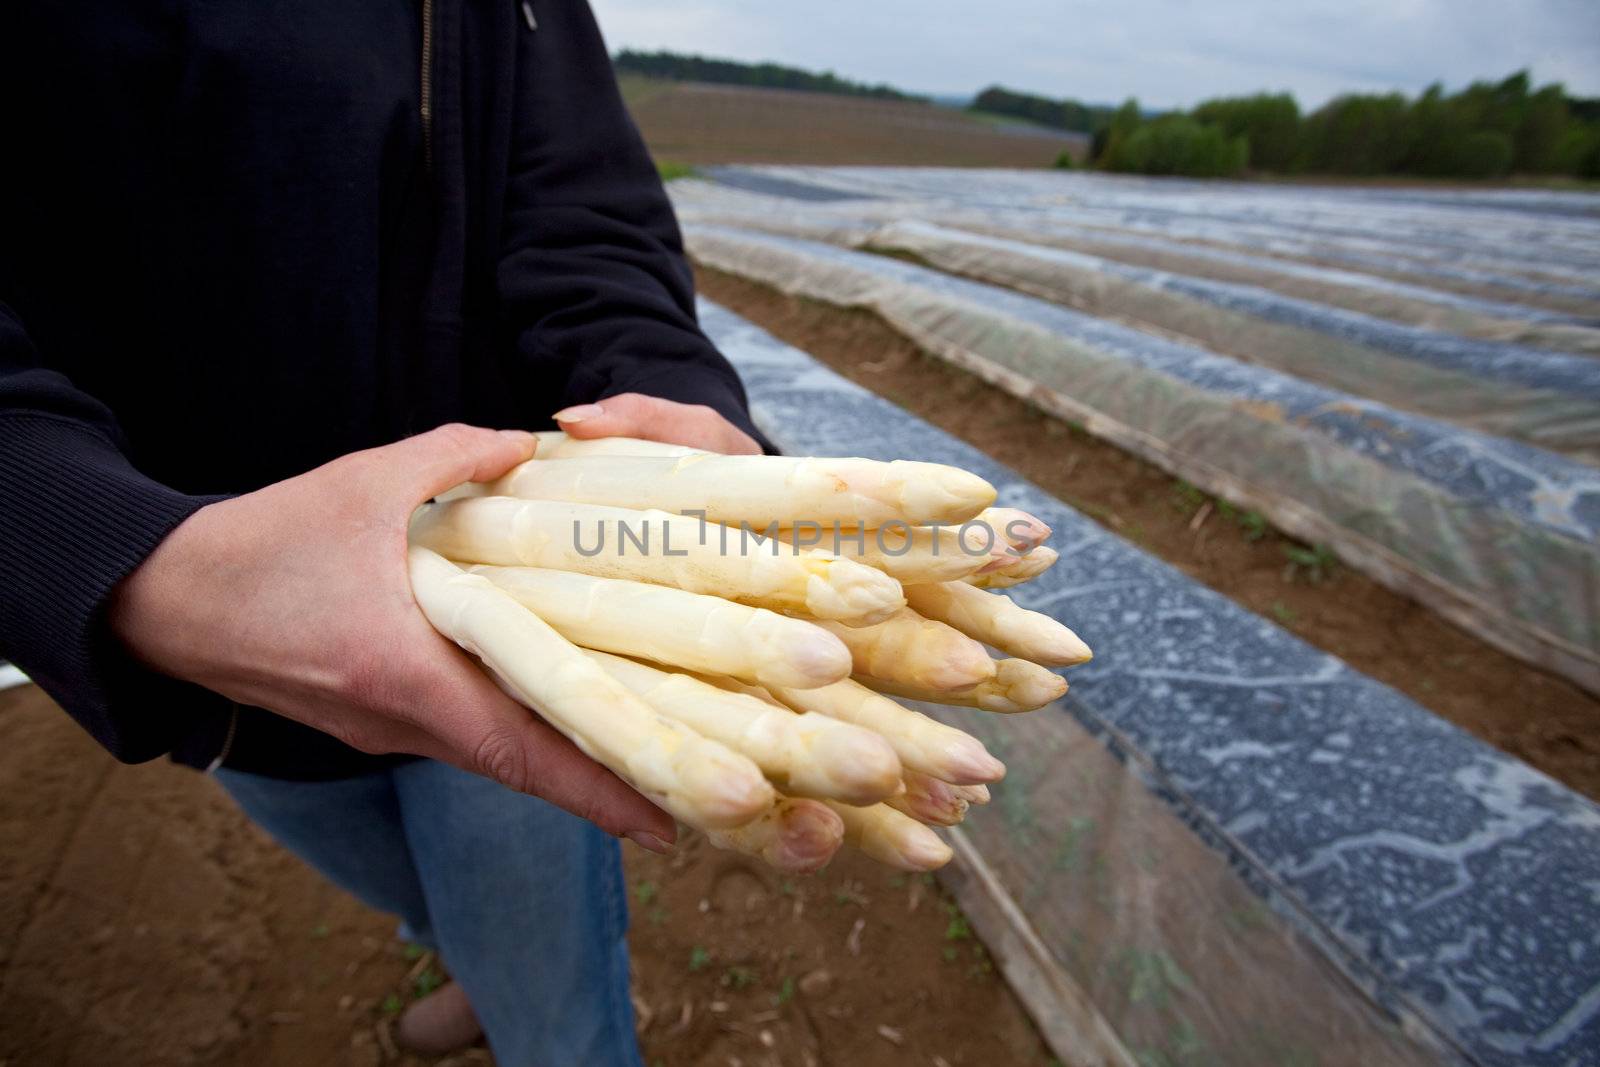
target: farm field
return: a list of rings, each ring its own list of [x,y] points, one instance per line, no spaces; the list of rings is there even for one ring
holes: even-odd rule
[[[1600,698],[1486,645],[1409,598],[1396,594],[1353,570],[1330,562],[1324,574],[1291,570],[1292,556],[1307,547],[1273,528],[1257,513],[1219,511],[1216,498],[921,349],[874,315],[839,310],[712,269],[700,268],[696,279],[702,292],[863,385],[1003,461],[1118,535],[1180,567],[1185,573],[1402,692],[1420,704],[1593,799],[1600,800]]]
[[[1083,151],[1087,138],[1019,123],[1003,123],[932,105],[783,90],[673,82],[626,76],[621,81],[629,107],[653,155],[662,163],[694,166],[732,162],[901,164],[912,165],[1047,167],[1065,150]]]
[[[1594,548],[1600,513],[1600,319],[1599,198],[1579,194],[1274,188],[1008,171],[721,167],[674,187],[693,251],[703,266],[823,306],[865,312],[897,334],[1180,478],[1191,512],[1242,511],[1291,532],[1301,543],[1277,548],[1287,584],[1324,584],[1336,560],[1427,606],[1490,645],[1594,692],[1600,673],[1600,555]],[[1593,728],[1521,720],[1515,730],[1548,732],[1553,765],[1594,761]],[[1039,477],[1072,460],[1073,447],[1053,442],[1012,460]],[[1551,715],[1572,724],[1562,706],[1594,706],[1578,689],[1554,684]],[[907,390],[913,408],[940,411],[939,390]],[[1282,600],[1279,621],[1312,627],[1302,610]],[[876,361],[859,380],[894,389]],[[1472,656],[1472,643],[1450,654],[1506,665],[1505,656]],[[1227,590],[1226,566],[1213,577]]]

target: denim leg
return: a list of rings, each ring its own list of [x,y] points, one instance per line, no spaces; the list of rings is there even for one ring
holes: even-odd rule
[[[484,779],[436,762],[420,760],[392,771],[403,821],[445,963],[471,999],[500,1067],[640,1067],[629,987],[626,902],[618,843],[596,827],[536,798],[515,793]]]
[[[248,817],[321,874],[371,907],[399,916],[403,923],[402,936],[437,949],[426,902],[403,828],[399,803],[389,771],[328,782],[293,782],[220,769],[213,774]]]

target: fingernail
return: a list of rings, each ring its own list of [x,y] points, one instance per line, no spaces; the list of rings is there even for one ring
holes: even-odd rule
[[[577,423],[604,414],[604,410],[600,404],[582,404],[569,407],[557,412],[553,417],[555,421]]]
[[[650,851],[660,854],[668,854],[672,848],[671,844],[661,837],[649,831],[637,830],[628,832],[624,835],[634,843]]]
[[[501,436],[517,444],[527,454],[531,456],[537,447],[537,439],[531,432],[507,429],[498,431]]]

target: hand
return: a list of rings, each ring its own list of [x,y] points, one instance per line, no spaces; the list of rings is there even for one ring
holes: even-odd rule
[[[554,417],[561,429],[571,437],[583,439],[621,436],[681,445],[726,454],[761,454],[762,450],[756,441],[708,406],[685,404],[635,393],[626,393],[608,398],[597,403],[573,406],[556,413]]]
[[[414,508],[461,481],[492,479],[533,454],[534,440],[530,434],[451,425],[384,447],[351,454],[300,476],[203,508],[177,527],[115,591],[109,609],[110,626],[137,658],[160,671],[311,726],[368,753],[405,752],[438,759],[543,798],[616,834],[662,852],[676,835],[673,820],[541,720],[503,694],[465,654],[435,632],[414,603],[407,576],[406,531]]]

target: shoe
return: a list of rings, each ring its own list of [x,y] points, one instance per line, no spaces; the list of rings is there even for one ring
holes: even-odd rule
[[[401,1044],[416,1052],[438,1054],[456,1051],[469,1046],[482,1037],[482,1028],[465,993],[456,982],[448,982],[430,994],[408,1006],[397,1021],[396,1038]]]

